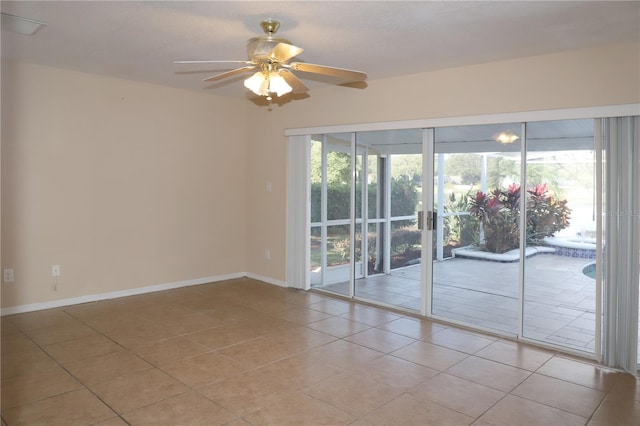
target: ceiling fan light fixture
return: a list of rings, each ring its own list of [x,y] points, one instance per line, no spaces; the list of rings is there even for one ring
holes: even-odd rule
[[[244,86],[250,90],[257,95],[262,96],[268,96],[268,89],[269,83],[267,79],[262,71],[258,71],[252,76],[244,81]]]
[[[502,144],[509,144],[513,143],[517,140],[521,138],[517,135],[511,131],[502,131],[495,137],[496,141]]]
[[[275,92],[278,97],[288,93],[292,91],[292,88],[285,80],[277,71],[272,71],[269,75],[269,92]]]
[[[270,93],[274,93],[279,97],[292,91],[292,88],[279,73],[278,71],[271,71],[267,73],[266,71],[258,71],[252,76],[244,81],[244,86],[257,95],[262,96],[269,97]]]

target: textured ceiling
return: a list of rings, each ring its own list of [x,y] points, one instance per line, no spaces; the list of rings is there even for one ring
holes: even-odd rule
[[[250,2],[166,1],[122,2],[1,1],[2,12],[46,22],[48,26],[31,37],[2,30],[2,57],[33,63],[195,90],[210,89],[212,93],[239,97],[248,95],[241,82],[245,75],[212,84],[202,83],[203,78],[229,68],[209,65],[176,65],[171,61],[201,59],[244,60],[246,40],[260,34],[259,21],[270,17],[282,22],[278,35],[305,49],[296,60],[368,72],[369,80],[447,68],[640,39],[640,2],[499,1],[391,2],[274,2],[268,1]],[[311,89],[342,82],[299,72],[299,75]]]

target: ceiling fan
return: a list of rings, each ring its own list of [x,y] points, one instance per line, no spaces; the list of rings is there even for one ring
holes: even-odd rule
[[[286,39],[273,37],[281,24],[277,21],[269,19],[261,22],[260,26],[264,30],[265,35],[249,39],[247,43],[247,50],[248,60],[209,60],[175,61],[176,64],[232,63],[245,65],[238,68],[208,77],[204,81],[216,81],[250,71],[257,70],[253,75],[244,81],[245,86],[257,95],[266,97],[270,101],[272,94],[280,96],[290,92],[301,93],[308,91],[308,87],[291,71],[297,71],[327,75],[353,82],[366,80],[367,76],[364,72],[301,62],[288,62],[293,58],[303,52],[302,48],[293,45]]]

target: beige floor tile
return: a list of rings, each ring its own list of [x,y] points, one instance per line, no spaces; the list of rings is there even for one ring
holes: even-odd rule
[[[463,379],[445,373],[441,373],[413,389],[410,393],[414,396],[422,400],[427,400],[454,410],[475,418],[481,415],[506,395],[506,393]]]
[[[121,351],[123,348],[109,339],[99,334],[92,334],[81,338],[45,346],[43,349],[53,358],[60,363],[63,364],[73,361]]]
[[[585,417],[590,417],[605,397],[605,392],[600,391],[557,379],[537,374],[534,373],[510,393],[528,399]]]
[[[283,296],[283,300],[288,302],[299,306],[308,307],[313,304],[325,300],[331,300],[331,298],[327,296],[318,294],[313,292],[301,291],[294,289],[289,288]]]
[[[112,417],[116,414],[108,407],[98,400],[95,396],[85,389],[81,389],[49,398],[27,405],[3,411],[2,415],[10,425],[89,425]]]
[[[257,311],[269,314],[275,314],[280,313],[287,310],[295,307],[295,305],[290,304],[283,300],[277,298],[269,297],[260,297],[260,298],[238,301],[240,303],[248,307]]]
[[[176,321],[179,321],[184,318],[197,312],[181,304],[171,303],[164,304],[154,304],[143,307],[137,310],[137,314],[148,321],[155,322],[162,322],[168,318],[172,318]]]
[[[227,301],[225,304],[213,305],[206,309],[200,310],[201,313],[211,317],[216,320],[226,323],[240,321],[258,314],[258,312],[245,306],[240,305]]]
[[[6,379],[2,379],[1,384],[1,406],[2,410],[13,407],[22,406],[26,404],[79,389],[83,386],[75,379],[60,367],[54,367],[49,369],[41,371],[36,371]]]
[[[354,303],[341,300],[331,299],[326,299],[310,305],[309,306],[310,309],[316,310],[327,313],[333,315],[339,315],[346,314],[350,312],[354,309]]]
[[[248,368],[255,368],[276,361],[306,350],[334,341],[335,337],[303,327],[298,327],[300,328],[277,331],[250,341],[218,350],[220,354],[233,360]]]
[[[213,328],[225,324],[227,321],[220,320],[199,312],[197,312],[182,316],[178,319],[170,317],[166,317],[158,322],[172,335],[181,335],[193,333]]]
[[[3,379],[50,369],[58,365],[49,355],[34,345],[22,350],[8,353],[2,352],[0,373]]]
[[[379,326],[397,319],[401,318],[401,315],[395,314],[381,309],[359,305],[350,312],[340,316],[353,321],[355,321],[374,327]]]
[[[244,322],[233,322],[217,327],[183,336],[189,339],[212,349],[217,349],[241,343],[259,337],[262,333],[249,324]]]
[[[116,325],[111,329],[103,331],[105,335],[113,340],[117,343],[129,349],[152,342],[168,338],[174,336],[163,326],[156,323],[147,322],[131,323],[124,322]]]
[[[21,333],[17,326],[10,320],[10,317],[6,316],[1,318],[0,319],[0,336],[4,336],[17,333],[19,334]]]
[[[384,356],[362,363],[349,371],[353,374],[359,375],[390,385],[403,388],[407,390],[412,388],[432,377],[438,373],[438,371],[424,366],[389,355]]]
[[[366,416],[353,423],[353,425],[364,426],[364,425],[387,426],[414,426],[418,425],[441,426],[466,426],[471,424],[474,419],[461,413],[455,411],[427,401],[421,400],[408,394],[404,394],[389,403],[372,412]]]
[[[608,390],[614,386],[619,373],[584,362],[577,361],[557,356],[554,356],[535,372],[537,373],[567,381],[600,390]]]
[[[640,402],[640,379],[628,373],[619,372],[615,377],[614,384],[611,389],[610,392],[618,394],[622,394],[626,396],[629,396]]]
[[[505,392],[509,392],[525,380],[531,373],[531,372],[480,358],[472,356],[445,371],[449,374],[481,384]]]
[[[376,328],[373,328],[345,338],[345,340],[382,352],[389,353],[415,342],[417,340],[388,331]]]
[[[403,317],[381,325],[378,328],[384,329],[395,333],[416,339],[425,339],[433,334],[448,328],[446,326],[427,320],[405,317]]]
[[[632,395],[621,393],[608,394],[603,403],[594,414],[587,426],[636,426],[640,424],[640,401],[636,400]]]
[[[19,332],[13,333],[2,334],[0,345],[1,350],[3,355],[32,350],[37,349],[37,345],[34,343],[22,333],[18,331]]]
[[[133,424],[185,423],[242,425],[257,424],[356,424],[411,425],[426,424],[490,426],[552,424],[584,424],[593,411],[590,426],[640,425],[640,384],[633,376],[603,368],[581,359],[555,355],[549,351],[367,306],[318,294],[266,285],[249,278],[216,283],[1,318],[2,403],[3,415],[10,424],[57,424],[55,419],[65,415],[65,424],[123,425],[127,423],[112,410],[117,410]],[[27,336],[33,336],[47,351],[43,350]],[[55,405],[58,417],[48,417]]]
[[[136,355],[124,350],[108,354],[70,362],[64,365],[68,370],[85,385],[90,387],[100,382],[110,380],[120,376],[132,374],[144,370],[152,368],[151,365]]]
[[[279,318],[301,325],[307,325],[331,317],[331,315],[304,307],[296,307],[274,314],[278,318]]]
[[[112,417],[112,418],[96,423],[91,426],[129,426],[126,422],[119,417]]]
[[[205,425],[212,426],[225,424],[235,419],[234,415],[219,405],[209,400],[203,396],[193,391],[166,399],[148,406],[133,411],[129,413],[124,414],[124,418],[132,425],[147,425],[151,426],[162,425],[201,426]]]
[[[268,364],[253,370],[247,374],[258,377],[262,380],[265,380],[284,385],[296,389],[303,389],[344,372],[342,369],[315,358],[308,352],[305,352]]]
[[[48,309],[50,310],[45,310],[13,315],[7,318],[10,322],[17,326],[17,328],[25,332],[31,331],[44,328],[57,327],[63,327],[78,323],[75,319],[60,309]]]
[[[370,328],[370,326],[347,319],[339,317],[331,317],[309,324],[308,327],[318,331],[338,337],[343,338],[368,329]]]
[[[212,350],[207,347],[184,337],[175,337],[139,346],[134,349],[135,353],[153,365],[158,366],[178,361],[185,358],[208,352]]]
[[[223,426],[251,426],[251,424],[243,419],[240,418],[227,423]]]
[[[216,382],[198,389],[200,393],[238,416],[244,416],[265,407],[269,407],[280,399],[291,398],[296,391],[290,387],[286,381],[281,378],[276,378],[276,380],[268,376],[243,374],[235,377]]]
[[[369,378],[347,373],[343,373],[323,381],[303,391],[312,396],[344,411],[356,417],[361,417],[376,409],[402,394],[404,389],[398,386],[393,386],[385,384],[381,382],[376,382]]]
[[[37,345],[44,346],[91,336],[100,336],[97,332],[91,328],[79,322],[74,322],[63,326],[57,326],[42,328],[26,332],[26,333]]]
[[[496,426],[512,426],[516,425],[539,426],[581,426],[587,423],[587,418],[582,417],[542,404],[512,395],[508,395],[482,416],[480,420]]]
[[[162,370],[169,374],[183,383],[193,388],[200,387],[239,374],[247,370],[239,364],[214,352],[209,352],[162,366]]]
[[[421,341],[417,341],[392,353],[392,355],[436,370],[443,371],[452,366],[465,359],[469,355],[460,352]]]
[[[245,317],[240,321],[248,325],[261,334],[270,333],[276,331],[301,327],[298,324],[282,319],[276,316],[277,314],[272,315],[259,312],[253,314]]]
[[[179,394],[186,392],[188,388],[180,382],[157,369],[152,368],[98,383],[91,387],[94,392],[113,409],[121,414],[129,412]]]
[[[553,352],[547,351],[543,349],[533,347],[525,344],[500,340],[493,343],[481,350],[474,355],[487,359],[531,371],[535,371],[553,356]]]
[[[496,339],[479,335],[479,334],[466,331],[451,328],[435,333],[424,339],[425,341],[452,349],[470,354],[473,354],[493,343]]]
[[[218,353],[236,362],[246,369],[253,369],[282,359],[300,352],[305,349],[299,346],[289,345],[285,346],[276,344],[274,341],[266,337],[260,337],[253,340],[228,347],[219,350]]]
[[[247,416],[246,419],[252,425],[324,425],[346,425],[351,423],[355,419],[349,414],[323,402],[301,393],[295,393],[289,398],[280,400]]]
[[[312,359],[342,368],[348,370],[356,367],[361,364],[384,355],[382,352],[377,351],[349,342],[343,340],[339,340],[314,349],[308,352],[308,356]]]

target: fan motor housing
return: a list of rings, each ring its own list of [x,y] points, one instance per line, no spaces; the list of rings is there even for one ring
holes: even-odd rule
[[[273,50],[275,46],[281,43],[291,44],[290,40],[265,36],[255,37],[248,40],[247,45],[247,54],[249,59],[256,62],[274,62],[269,56],[269,53]]]

